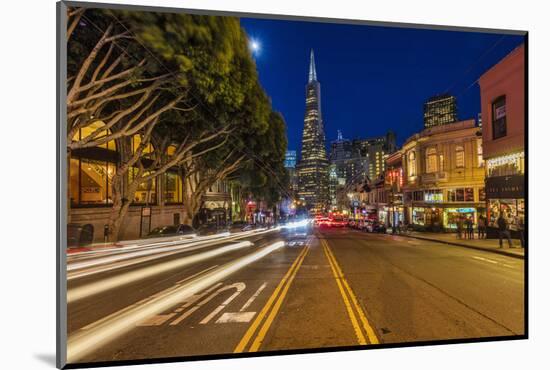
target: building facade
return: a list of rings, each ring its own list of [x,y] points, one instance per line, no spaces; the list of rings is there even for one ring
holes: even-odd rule
[[[325,145],[325,134],[321,108],[321,95],[320,84],[317,78],[315,62],[313,50],[311,50],[308,80],[306,87],[306,105],[302,141],[301,158],[297,165],[298,181],[298,197],[305,202],[307,208],[313,211],[319,211],[323,210],[328,206],[329,200],[328,171],[328,163]]]
[[[417,228],[435,231],[455,230],[459,219],[471,218],[476,226],[479,214],[485,213],[485,199],[484,164],[481,133],[473,119],[429,128],[409,138],[402,147],[403,195],[403,202],[405,210],[405,223],[411,224]]]
[[[424,128],[429,128],[452,123],[457,121],[457,112],[456,97],[445,94],[443,95],[439,95],[429,98],[424,105]]]
[[[525,48],[522,44],[485,73],[479,79],[483,128],[483,155],[486,162],[486,184],[488,231],[490,236],[496,234],[496,221],[501,213],[504,216],[514,234],[519,224],[525,222],[525,197],[524,193],[525,177]]]
[[[76,224],[90,224],[93,228],[93,242],[104,242],[112,206],[112,182],[118,166],[136,151],[141,142],[141,136],[137,134],[132,137],[127,137],[111,141],[98,147],[77,150],[73,150],[70,154],[68,170],[69,216],[69,222]],[[121,226],[120,235],[121,240],[135,239],[145,236],[154,227],[184,223],[186,215],[183,200],[183,178],[179,168],[172,168],[160,175],[139,185],[134,194],[128,192],[128,183],[137,169],[131,168],[123,181],[123,198],[130,200],[131,204]],[[218,182],[211,187],[203,198],[203,206],[199,215],[202,222],[222,222],[231,216],[231,199],[226,182]],[[83,139],[104,123],[99,121],[95,124],[81,129],[75,134],[80,136],[74,139]],[[145,156],[156,149],[150,143],[143,152]],[[169,146],[165,155],[172,155],[175,151],[175,146]]]

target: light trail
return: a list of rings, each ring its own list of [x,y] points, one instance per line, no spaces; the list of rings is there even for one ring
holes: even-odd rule
[[[202,253],[185,257],[151,266],[138,269],[107,278],[98,280],[90,283],[67,290],[67,302],[68,304],[93,295],[124,285],[175,269],[187,266],[197,262],[206,260],[213,257],[253,245],[250,241],[244,241],[235,244],[231,244],[226,246]]]
[[[126,250],[104,256],[97,257],[71,263],[67,267],[68,275],[67,279],[70,280],[90,275],[140,263],[186,251],[190,251],[211,246],[225,242],[241,239],[246,237],[259,235],[277,230],[278,229],[263,229],[232,234],[224,237],[210,238],[206,240],[181,242],[175,241],[168,243],[164,243],[160,246],[156,245],[153,246],[149,245],[141,250],[129,252]]]
[[[142,320],[167,310],[193,295],[229,276],[244,267],[266,256],[276,250],[284,246],[284,242],[280,241],[226,264],[170,292],[157,296],[148,302],[105,320],[100,323],[89,325],[91,329],[81,330],[69,337],[67,348],[67,362],[73,363],[78,361],[88,354],[121,336],[129,331]]]

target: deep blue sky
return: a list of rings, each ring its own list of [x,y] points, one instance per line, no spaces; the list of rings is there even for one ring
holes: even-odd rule
[[[422,113],[424,101],[431,96],[447,91],[457,97],[459,119],[475,118],[480,110],[479,86],[475,82],[481,74],[495,64],[523,41],[522,36],[449,31],[442,31],[276,20],[248,19],[242,18],[241,23],[250,37],[258,40],[261,44],[261,52],[255,56],[261,83],[272,99],[273,107],[284,115],[288,129],[289,149],[300,150],[310,49],[314,48],[318,79],[321,84],[322,111],[325,124],[327,143],[335,139],[337,130],[341,129],[345,138],[380,136],[391,129],[397,134],[398,144],[403,143],[406,138],[422,129]]]

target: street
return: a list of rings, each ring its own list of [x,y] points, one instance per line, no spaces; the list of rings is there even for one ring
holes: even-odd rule
[[[168,243],[161,242],[68,255],[68,362],[86,362],[156,358],[346,346],[519,335],[524,333],[524,260],[440,243],[398,236],[365,233],[345,228],[314,229],[305,239],[295,240],[281,229],[259,230],[215,237],[205,237]]]

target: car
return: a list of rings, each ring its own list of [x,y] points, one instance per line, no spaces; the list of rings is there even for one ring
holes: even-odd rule
[[[332,227],[345,227],[347,223],[343,218],[336,217],[331,220],[330,219],[329,226]]]
[[[283,234],[286,238],[286,242],[285,245],[290,246],[301,246],[305,244],[309,235],[311,231],[311,223],[307,220],[301,220],[299,221],[291,222],[286,225],[283,229]]]
[[[177,225],[172,225],[160,226],[154,229],[148,233],[147,238],[167,237],[174,236],[187,236],[192,237],[197,235],[197,232],[192,226],[184,224]]]
[[[330,219],[325,217],[318,220],[316,220],[316,223],[319,228],[326,228],[330,226]]]
[[[373,233],[385,233],[386,231],[386,225],[376,220],[369,220],[366,225],[365,230],[365,231]]]

